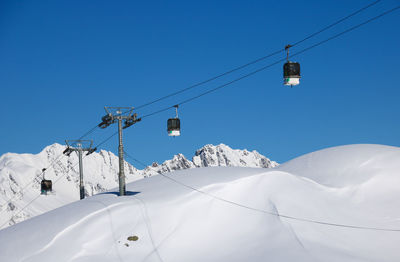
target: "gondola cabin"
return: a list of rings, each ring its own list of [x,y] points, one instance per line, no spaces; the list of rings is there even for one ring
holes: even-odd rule
[[[168,136],[180,136],[180,119],[178,118],[169,118],[167,122],[167,126]]]
[[[52,181],[50,180],[43,179],[41,182],[41,194],[43,195],[47,195],[47,193],[51,193],[52,191]]]
[[[297,85],[300,83],[300,64],[296,62],[291,62],[289,61],[285,63],[283,67],[284,81],[284,85],[292,86]]]

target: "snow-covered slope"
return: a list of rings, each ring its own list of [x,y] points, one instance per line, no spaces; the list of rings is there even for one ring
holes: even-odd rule
[[[246,261],[341,261],[345,262],[364,261],[391,262],[400,261],[400,252],[398,245],[400,238],[400,210],[397,203],[400,196],[400,148],[374,145],[353,145],[328,149],[309,154],[272,169],[225,167],[212,167],[183,170],[139,180],[128,185],[129,196],[119,197],[113,193],[97,195],[62,207],[0,231],[0,261],[175,261],[239,262]]]
[[[78,158],[75,153],[68,157],[61,155],[65,147],[59,144],[54,144],[47,147],[37,155],[27,154],[19,154],[7,153],[0,157],[0,226],[11,219],[5,226],[21,221],[79,199],[79,179]],[[92,195],[117,186],[118,159],[115,155],[102,149],[99,153],[94,153],[84,158],[85,190],[87,195]],[[54,194],[47,196],[40,196],[41,169],[48,166],[46,173],[46,178],[52,180],[54,184]],[[125,163],[125,172],[128,181],[132,181],[143,178],[132,165]],[[35,198],[38,199],[24,209],[23,208]]]
[[[75,152],[68,157],[61,155],[65,147],[59,144],[54,144],[47,147],[37,155],[27,154],[16,154],[8,153],[0,157],[0,228],[16,223],[79,199],[79,181],[78,158]],[[146,177],[175,170],[205,166],[231,166],[272,167],[278,165],[255,151],[251,152],[244,150],[234,150],[224,144],[215,146],[209,144],[198,150],[192,161],[188,160],[181,154],[175,155],[172,160],[168,160],[160,165],[156,163],[142,170],[138,170],[129,163],[125,162],[125,172],[128,183]],[[84,158],[84,176],[86,196],[90,196],[118,186],[118,159],[113,153],[102,150],[98,153],[94,153]],[[47,166],[46,177],[54,182],[54,195],[48,196],[39,196],[41,176],[41,169]]]

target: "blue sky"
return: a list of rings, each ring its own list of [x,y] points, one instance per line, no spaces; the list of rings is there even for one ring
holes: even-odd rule
[[[0,77],[2,122],[0,132],[0,152],[37,153],[44,147],[55,142],[64,143],[64,139],[76,139],[99,122],[105,112],[103,106],[137,106],[167,94],[194,84],[282,48],[289,43],[293,43],[373,1],[342,1],[247,1],[0,1]],[[256,150],[276,161],[283,162],[305,153],[332,146],[359,143],[372,143],[400,146],[400,113],[398,71],[400,36],[400,11],[398,10],[382,18],[300,55],[295,60],[301,63],[302,75],[301,84],[293,89],[282,86],[282,64],[274,66],[253,76],[182,106],[179,111],[182,123],[182,136],[177,138],[168,137],[166,131],[166,119],[175,115],[173,109],[148,118],[124,131],[125,151],[146,163],[161,162],[180,152],[189,157],[199,148],[206,144],[224,143],[234,148]],[[285,57],[284,52],[259,64],[138,111],[139,116],[172,105]],[[294,52],[318,42],[397,5],[397,0],[381,2],[352,18],[294,48]],[[90,137],[96,145],[118,129],[114,125],[104,130],[96,130]],[[116,136],[101,148],[117,152]]]

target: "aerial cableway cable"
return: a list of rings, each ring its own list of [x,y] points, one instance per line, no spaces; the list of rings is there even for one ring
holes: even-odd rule
[[[376,1],[371,3],[344,17],[331,24],[312,34],[290,45],[293,47],[315,36],[329,29],[355,15],[362,12],[363,11],[376,4],[382,0],[378,0]]]
[[[96,124],[96,125],[81,136],[77,139],[80,140],[94,132],[98,127],[98,124]]]
[[[287,215],[262,209],[252,207],[248,206],[232,201],[219,197],[191,186],[184,183],[171,177],[161,173],[160,175],[169,180],[175,183],[194,191],[220,201],[249,210],[266,214],[282,218],[304,222],[328,226],[347,228],[356,229],[377,231],[396,232],[400,232],[400,229],[399,229],[372,227],[354,225],[335,223],[317,220],[298,217],[292,216]],[[125,152],[126,155],[133,160],[141,164],[142,165],[146,165],[140,161],[134,158],[129,154]]]
[[[270,53],[266,55],[244,64],[239,66],[220,74],[190,86],[177,91],[171,93],[156,99],[135,107],[136,110],[140,109],[158,102],[168,98],[182,93],[215,80],[227,75],[245,68],[249,66],[260,62],[275,55],[282,53],[285,49],[283,48]],[[319,30],[292,44],[291,43],[291,48],[309,39],[314,37],[323,32],[348,19],[363,11],[380,2],[382,0],[377,0],[338,20]]]
[[[124,150],[124,152],[129,158],[143,166],[145,168],[149,166],[147,165],[143,162],[135,158]]]
[[[283,58],[272,63],[257,69],[251,72],[233,80],[204,92],[197,95],[181,101],[182,102],[175,103],[175,105],[166,107],[148,114],[141,116],[142,119],[148,117],[152,116],[157,114],[168,110],[175,107],[177,105],[182,105],[190,102],[201,97],[216,91],[220,89],[230,85],[234,83],[249,77],[255,74],[265,70],[275,65],[286,61],[286,58]],[[375,20],[380,18],[393,12],[400,8],[400,6],[397,6],[365,21],[349,28],[324,40],[323,40],[292,54],[290,57],[298,56],[299,55],[314,48],[332,40],[336,38],[352,31]]]
[[[96,146],[96,148],[100,148],[99,147],[107,142],[112,138],[118,134],[118,131],[115,132],[107,138],[101,142]]]

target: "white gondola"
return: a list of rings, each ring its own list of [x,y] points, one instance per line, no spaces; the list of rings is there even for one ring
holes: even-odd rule
[[[167,124],[167,128],[168,136],[180,136],[180,120],[178,117],[178,105],[173,106],[175,107],[176,112],[176,116],[177,117],[168,119]]]

